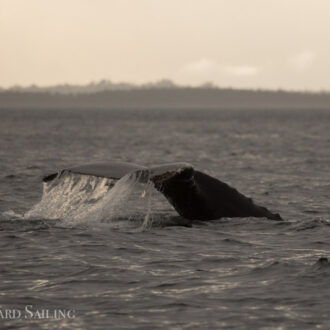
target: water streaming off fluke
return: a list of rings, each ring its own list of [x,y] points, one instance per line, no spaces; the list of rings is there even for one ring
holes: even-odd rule
[[[104,221],[114,221],[123,217],[127,219],[134,217],[145,217],[145,226],[150,218],[149,214],[151,210],[150,206],[151,190],[151,183],[141,183],[140,173],[134,172],[126,175],[119,180],[77,174],[66,171],[59,175],[54,180],[43,183],[43,193],[41,201],[34,206],[23,216],[27,219],[59,219],[67,221],[87,222]]]

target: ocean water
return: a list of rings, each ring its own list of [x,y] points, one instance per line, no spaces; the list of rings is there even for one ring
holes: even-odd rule
[[[0,110],[0,328],[85,329],[304,329],[330,328],[330,239],[330,111],[320,110],[167,110]],[[190,226],[165,226],[178,215],[164,198],[149,185],[142,184],[128,175],[111,187],[108,180],[70,174],[52,184],[42,186],[42,177],[59,169],[81,164],[117,160],[146,165],[175,162],[189,162],[197,168],[227,183],[284,218],[282,222],[253,218],[220,219],[208,222],[195,222]],[[17,312],[5,317],[6,310]]]

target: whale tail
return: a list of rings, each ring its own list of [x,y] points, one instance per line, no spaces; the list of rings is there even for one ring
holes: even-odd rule
[[[176,163],[150,166],[146,167],[134,164],[121,162],[113,162],[109,163],[103,163],[89,164],[70,168],[53,173],[44,177],[42,181],[46,182],[51,181],[65,172],[70,172],[85,175],[108,178],[118,180],[127,174],[134,174],[140,182],[146,183],[149,181],[153,182],[156,189],[161,192],[181,216],[190,220],[212,220],[224,217],[265,217],[274,220],[282,220],[281,215],[272,213],[266,208],[255,204],[252,199],[248,198],[236,190],[225,183],[204,173],[195,170],[191,164],[185,163]]]
[[[253,200],[243,195],[234,188],[219,180],[199,171],[194,170],[192,167],[182,168],[181,172],[165,180],[154,181],[155,186],[168,200],[174,207],[180,215],[188,219],[195,220],[213,220],[225,217],[265,217],[272,220],[282,220],[281,215],[270,212],[267,208],[255,204]]]

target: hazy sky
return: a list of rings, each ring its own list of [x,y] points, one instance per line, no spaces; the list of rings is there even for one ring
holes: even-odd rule
[[[7,87],[15,84],[28,85],[32,84],[45,85],[61,83],[77,83],[82,84],[103,79],[141,83],[168,78],[178,83],[194,85],[213,80],[219,86],[330,90],[330,0],[0,0],[0,86]]]

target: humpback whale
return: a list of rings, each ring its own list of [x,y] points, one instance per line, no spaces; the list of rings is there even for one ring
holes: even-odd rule
[[[44,182],[52,181],[66,171],[78,174],[93,176],[118,180],[127,174],[135,174],[139,181],[145,183],[152,182],[155,188],[164,195],[169,202],[182,217],[189,220],[213,220],[225,217],[262,217],[274,220],[282,220],[281,216],[277,213],[273,213],[266,208],[255,204],[253,200],[245,196],[229,185],[211,176],[197,170],[190,164],[186,163],[178,163],[150,166],[147,167],[135,164],[122,162],[112,162],[108,163],[98,163],[83,165],[65,169],[49,175],[43,178]]]

